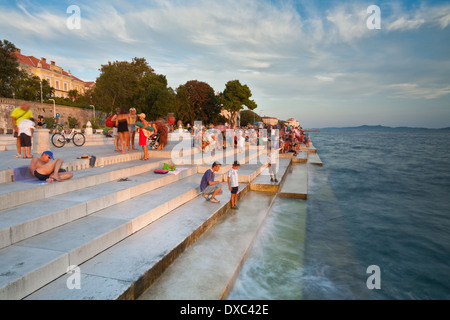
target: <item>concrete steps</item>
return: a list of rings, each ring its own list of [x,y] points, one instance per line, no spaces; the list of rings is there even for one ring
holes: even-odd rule
[[[239,211],[230,211],[223,215],[210,230],[183,253],[175,262],[170,265],[161,277],[157,279],[153,285],[139,297],[139,300],[216,300],[223,299],[227,294],[259,230],[266,218],[272,201],[275,195],[261,192],[250,192],[238,203]]]
[[[323,166],[323,164],[320,158],[317,153],[311,153],[309,154],[308,155],[308,163],[315,165],[322,166]]]
[[[78,171],[73,181],[40,186],[22,183],[0,184],[0,299],[120,299],[138,299],[186,249],[216,224],[229,209],[230,193],[224,182],[224,194],[217,197],[222,203],[212,204],[199,195],[199,184],[203,173],[211,165],[177,165],[187,168],[178,175],[154,175],[153,170],[161,167],[164,162],[171,163],[168,158],[146,161],[128,161],[107,166]],[[255,164],[245,164],[240,167],[240,198],[246,195],[253,185],[280,188],[280,184],[270,184],[270,175],[262,176],[267,169],[265,164],[256,161],[264,150],[249,148],[245,154],[237,154],[231,148],[225,156],[236,158],[243,164],[255,159]],[[272,194],[260,194],[261,200],[258,204],[245,209],[252,201],[237,204],[247,211],[253,212],[256,225],[262,221],[263,217],[258,209],[259,205],[267,209],[267,199],[272,199]],[[244,223],[236,228],[236,238],[243,237],[247,246],[255,227]],[[67,273],[72,265],[78,268],[82,288],[72,290],[67,287],[73,273]],[[283,181],[291,164],[292,158],[280,159],[279,181]],[[222,165],[222,172],[216,174],[216,181],[226,181],[226,173],[232,165]],[[230,266],[245,256],[245,246],[236,249],[238,260],[230,260]],[[216,154],[204,159],[209,161],[224,154]],[[178,150],[168,150],[163,152],[174,153]],[[223,278],[230,280],[226,271]],[[246,219],[253,219],[249,212]],[[129,180],[119,182],[122,177]]]
[[[294,164],[288,169],[288,173],[283,183],[279,192],[280,196],[302,199],[306,200],[308,193],[308,168],[307,164],[302,163],[300,164]]]
[[[202,197],[197,197],[185,203],[146,227],[80,265],[80,290],[69,290],[66,285],[70,275],[66,274],[26,298],[30,299],[87,300],[137,299],[164,271],[181,253],[217,222],[217,221],[229,208],[230,193],[226,190],[223,195],[216,197],[222,202],[218,204],[209,203]],[[248,190],[248,186],[242,185],[239,195],[243,196]],[[156,201],[154,196],[152,201]],[[190,271],[195,273],[195,269]]]
[[[113,181],[90,187],[77,191],[75,198],[73,193],[68,193],[41,200],[38,205],[31,203],[0,211],[0,248],[3,248],[44,232],[81,218],[88,216],[98,211],[128,200],[184,178],[197,174],[197,168],[191,167],[177,175],[168,174],[163,176],[155,174],[151,171],[135,176],[128,178],[131,180],[121,182]]]
[[[38,185],[27,183],[17,182],[0,184],[0,211],[17,206],[42,200],[51,197],[75,191],[127,177],[134,176],[159,168],[166,162],[171,162],[166,159],[152,159],[146,162],[140,161],[130,161],[116,164],[113,170],[109,167],[98,167],[87,170],[78,171],[75,177],[62,183],[55,183],[43,185]]]
[[[277,175],[277,180],[280,182],[270,182],[270,176],[269,169],[270,168],[266,167],[262,170],[261,174],[250,183],[250,190],[255,191],[272,192],[276,193],[278,192],[283,181],[287,173],[292,161],[290,158],[280,158],[278,164],[279,167]]]
[[[129,200],[101,209],[90,215],[55,228],[9,246],[0,250],[0,299],[22,299],[52,281],[65,274],[71,265],[78,265],[92,258],[122,240],[152,223],[181,205],[197,197],[199,193],[199,186],[201,175],[195,174]]]

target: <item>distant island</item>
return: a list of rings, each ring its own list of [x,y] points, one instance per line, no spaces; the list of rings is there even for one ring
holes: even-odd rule
[[[420,127],[393,127],[378,125],[373,126],[369,125],[361,125],[363,126],[351,127],[329,127],[317,129],[309,129],[312,130],[450,130],[450,127],[435,129]]]

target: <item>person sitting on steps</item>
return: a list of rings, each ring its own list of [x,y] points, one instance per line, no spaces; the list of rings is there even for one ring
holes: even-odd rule
[[[55,181],[61,182],[69,179],[73,177],[73,174],[61,169],[63,163],[63,159],[54,159],[52,151],[45,151],[40,158],[34,157],[31,161],[29,168],[32,174],[38,179],[42,181],[46,181],[47,183],[51,183]]]

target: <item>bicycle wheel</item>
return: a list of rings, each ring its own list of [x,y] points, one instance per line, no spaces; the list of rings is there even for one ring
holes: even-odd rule
[[[85,143],[85,137],[84,135],[80,133],[76,133],[73,137],[73,142],[75,146],[80,147],[84,145]]]
[[[61,148],[66,144],[66,140],[64,136],[60,133],[54,133],[51,139],[53,145],[57,148]]]

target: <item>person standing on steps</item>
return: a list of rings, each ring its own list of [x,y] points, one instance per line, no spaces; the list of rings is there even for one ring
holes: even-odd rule
[[[238,170],[240,166],[239,162],[238,161],[234,161],[234,162],[231,169],[229,170],[228,175],[228,186],[231,193],[231,209],[235,210],[240,209],[236,206],[237,200],[237,196],[239,189],[239,179]]]
[[[45,151],[40,158],[34,157],[31,161],[29,168],[32,174],[38,179],[42,181],[46,181],[47,183],[51,183],[55,181],[61,182],[69,179],[73,177],[72,173],[65,172],[61,167],[63,163],[63,159],[54,159],[53,153],[50,151]]]
[[[130,151],[129,146],[129,130],[128,132],[129,119],[128,114],[124,108],[122,108],[116,118],[116,126],[118,131],[120,144],[121,146],[122,154],[124,154]]]
[[[267,149],[268,165],[269,170],[271,181],[271,182],[275,182],[278,183],[277,177],[278,165],[278,161],[277,161],[279,157],[277,153],[272,151],[271,147]]]
[[[16,138],[16,142],[17,152],[15,158],[19,158],[22,157],[21,152],[21,147],[19,133],[19,128],[18,126],[21,121],[26,120],[33,118],[33,115],[28,104],[25,103],[19,107],[13,110],[13,111],[10,116],[11,118],[14,130],[14,138]]]
[[[214,162],[211,169],[208,169],[204,174],[201,181],[200,187],[203,197],[213,203],[219,203],[220,201],[215,198],[217,195],[221,195],[223,193],[222,186],[220,182],[215,181],[215,172],[218,172],[220,170],[221,164],[217,162]]]
[[[135,143],[136,127],[137,117],[135,108],[131,108],[129,111],[129,123],[128,128],[130,139],[128,147],[129,150],[130,148],[130,142],[131,144],[132,150],[137,150],[135,147]]]

